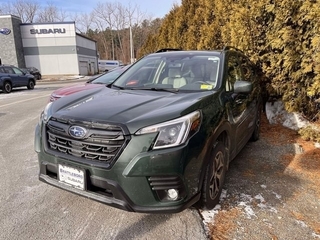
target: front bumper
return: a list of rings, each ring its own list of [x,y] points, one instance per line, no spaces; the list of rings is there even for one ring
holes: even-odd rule
[[[102,170],[105,174],[101,174],[100,169],[96,169],[92,167],[83,165],[81,167],[85,172],[85,190],[81,190],[59,181],[58,178],[58,165],[40,160],[40,167],[39,180],[48,184],[88,198],[108,205],[114,207],[131,212],[156,213],[174,213],[179,212],[194,205],[200,198],[200,193],[194,194],[190,197],[190,193],[185,182],[180,181],[180,188],[183,188],[184,195],[182,199],[175,201],[161,201],[151,185],[154,185],[161,189],[161,187],[170,188],[179,185],[176,181],[163,181],[173,179],[167,176],[158,177],[158,183],[151,184],[149,180],[153,177],[139,176],[131,176],[131,177],[119,175],[114,179],[107,179],[113,175],[111,170],[107,174],[106,170]],[[79,168],[79,164],[71,163],[59,158],[58,163],[60,163]],[[159,176],[159,173],[154,173],[154,176]],[[138,173],[135,170],[131,168],[134,173]],[[158,186],[160,182],[163,186]]]
[[[204,149],[197,145],[198,141],[192,139],[185,145],[173,148],[154,151],[144,151],[145,146],[149,146],[150,140],[155,137],[150,135],[134,136],[111,168],[106,168],[98,164],[88,164],[88,162],[76,162],[69,158],[47,151],[43,140],[44,136],[41,132],[38,124],[36,129],[35,138],[35,150],[38,154],[39,165],[40,169],[39,176],[39,180],[48,184],[120,209],[132,212],[155,213],[174,213],[179,212],[194,205],[200,198],[200,180],[202,161],[198,156],[202,156],[197,149]],[[85,189],[81,190],[59,181],[58,164],[64,165],[83,170],[85,178]],[[168,189],[178,189],[180,194],[178,199],[174,201],[166,199],[163,194]]]
[[[79,195],[102,203],[116,208],[131,212],[152,213],[175,213],[180,212],[190,207],[194,204],[200,199],[200,194],[196,195],[187,202],[179,205],[173,206],[152,206],[139,206],[133,203],[123,190],[120,185],[113,181],[109,180],[101,180],[100,184],[104,187],[110,190],[117,195],[113,197],[108,197],[104,195],[95,193],[96,192],[85,191],[72,187],[60,182],[44,173],[40,172],[39,176],[39,180],[46,183],[59,188]],[[42,172],[45,168],[45,165],[42,165]]]

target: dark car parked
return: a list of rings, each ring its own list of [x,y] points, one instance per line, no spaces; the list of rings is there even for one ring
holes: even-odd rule
[[[42,76],[40,70],[36,69],[38,68],[33,67],[30,67],[26,68],[22,68],[20,69],[26,73],[32,74],[35,78],[37,80],[41,80]]]
[[[20,69],[16,67],[9,65],[0,65],[0,89],[2,89],[2,91],[6,93],[10,93],[12,90],[12,88],[20,87],[24,87],[25,86],[29,89],[34,89],[35,85],[36,85],[36,81],[33,75],[26,73]]]
[[[249,140],[258,140],[260,127],[261,101],[259,81],[254,64],[240,51],[231,47],[227,47],[222,50],[210,51],[161,51],[146,56],[135,63],[112,83],[103,88],[86,90],[62,98],[47,105],[41,115],[40,121],[35,130],[35,150],[38,156],[40,170],[39,179],[44,182],[69,191],[127,211],[172,213],[181,211],[196,204],[206,209],[211,209],[218,203],[229,164]]]

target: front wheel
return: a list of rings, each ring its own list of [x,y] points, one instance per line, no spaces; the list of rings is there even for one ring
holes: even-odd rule
[[[213,147],[212,151],[207,168],[202,190],[202,194],[201,205],[203,209],[208,209],[208,210],[212,209],[219,203],[219,199],[222,191],[223,184],[224,184],[227,167],[226,150],[224,144],[221,142],[217,142],[217,144]]]
[[[2,88],[3,92],[8,93],[10,93],[12,90],[12,86],[10,82],[8,81],[6,81],[3,86],[3,90]]]
[[[35,85],[33,80],[29,80],[27,87],[27,88],[31,90],[35,88],[34,87]]]

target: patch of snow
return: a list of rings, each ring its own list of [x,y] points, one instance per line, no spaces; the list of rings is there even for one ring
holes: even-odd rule
[[[318,148],[320,148],[320,143],[315,143],[315,147]]]
[[[297,154],[303,154],[304,151],[302,146],[296,143],[294,145],[296,155]]]
[[[262,209],[267,209],[268,208],[266,204],[260,203],[256,205]]]
[[[247,218],[251,219],[252,217],[256,217],[256,216],[251,206],[248,205],[252,202],[253,198],[249,195],[245,194],[241,193],[243,194],[240,194],[240,197],[241,201],[237,204],[239,205],[237,206],[244,207],[244,210],[247,216]]]
[[[215,206],[214,209],[210,210],[205,210],[200,212],[201,216],[202,214],[203,221],[205,224],[212,223],[214,222],[214,218],[217,213],[221,210],[221,205],[219,204]],[[223,189],[220,196],[220,203],[222,203],[227,197],[227,190]]]
[[[203,218],[203,222],[206,224],[210,223],[214,223],[214,218],[217,213],[218,215],[219,210],[221,210],[221,205],[217,204],[219,205],[216,205],[214,209],[210,210],[206,210],[201,212],[201,214]]]
[[[315,238],[319,238],[320,240],[320,235],[316,234],[317,233],[312,233],[312,236]]]
[[[274,213],[278,213],[277,209],[273,207],[269,207],[268,211],[269,209],[269,211]]]
[[[245,202],[241,202],[240,201],[239,206],[244,207],[244,210],[246,214],[248,219],[252,219],[252,217],[256,217],[256,215],[253,210],[251,206],[247,205],[250,203]]]
[[[241,200],[244,201],[251,202],[253,199],[251,196],[243,193],[241,193],[240,196]]]
[[[276,193],[277,192],[272,192],[276,197],[276,198],[280,200],[282,196]]]
[[[263,210],[269,211],[274,213],[278,213],[277,209],[273,207],[266,203],[265,199],[263,198],[262,194],[259,194],[253,197],[252,197],[249,195],[244,194],[240,194],[240,201],[237,206],[244,207],[244,210],[248,218],[251,219],[253,215],[254,216],[256,217],[256,215],[253,210],[251,205],[252,205],[253,200],[254,200],[258,201],[257,206],[258,207]],[[281,196],[279,195],[277,196],[281,198]]]
[[[261,194],[259,194],[254,197],[254,198],[258,200],[260,200],[260,202],[265,202],[265,201]]]
[[[25,92],[16,92],[15,90],[14,94],[10,93],[12,94],[3,94],[5,93],[1,94],[0,95],[0,99],[6,99],[16,97],[18,95],[24,95],[27,93]]]
[[[262,188],[266,189],[268,187],[265,185],[260,185]]]
[[[277,101],[275,102],[267,102],[266,105],[266,115],[268,120],[270,124],[277,124],[275,123],[281,124],[286,127],[294,130],[298,130],[305,127],[310,125],[310,124],[301,114],[295,113],[289,113],[285,110],[284,105],[282,101]]]
[[[308,226],[304,223],[304,222],[300,220],[296,220],[297,223],[301,226],[305,228]]]
[[[227,197],[227,190],[223,189],[221,193],[220,200],[220,202],[226,199]]]

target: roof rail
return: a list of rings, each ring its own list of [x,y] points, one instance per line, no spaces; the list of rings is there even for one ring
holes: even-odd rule
[[[164,52],[173,51],[182,51],[182,49],[168,48],[162,48],[164,49],[160,49],[155,52],[156,53]]]
[[[243,51],[235,47],[231,46],[225,46],[223,49],[223,51],[228,50],[233,50],[231,49],[239,51],[243,53]]]

